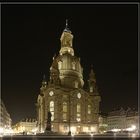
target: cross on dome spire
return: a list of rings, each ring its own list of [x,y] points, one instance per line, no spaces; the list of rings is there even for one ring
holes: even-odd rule
[[[68,19],[66,19],[66,30],[68,27]]]
[[[68,19],[66,19],[65,22],[65,27],[63,31],[60,39],[61,43],[61,48],[59,54],[60,52],[60,55],[67,53],[72,55],[73,57],[74,55],[74,51],[72,47],[73,36],[71,31],[70,30],[68,26]]]
[[[93,70],[93,64],[91,64],[91,68],[89,76],[89,79],[92,80],[96,81],[95,76],[95,74]]]
[[[46,77],[44,73],[43,77],[43,81],[46,81]]]
[[[68,19],[66,19],[66,25],[64,31],[64,32],[68,32],[71,33],[70,29],[68,27]]]

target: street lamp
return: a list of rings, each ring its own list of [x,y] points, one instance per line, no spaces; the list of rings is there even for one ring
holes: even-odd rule
[[[70,125],[71,119],[70,121],[71,117],[70,118],[71,115],[71,106],[70,101],[71,103],[70,97],[70,93],[69,95],[69,130],[68,135],[71,136],[71,130]]]

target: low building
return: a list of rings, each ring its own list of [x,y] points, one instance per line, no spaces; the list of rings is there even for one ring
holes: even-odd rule
[[[110,112],[109,113],[107,119],[108,127],[108,131],[116,129],[121,130],[125,128],[126,126],[125,127],[126,121],[125,123],[126,117],[126,113],[124,109],[122,108],[118,110],[114,110]]]
[[[136,131],[138,134],[139,122],[139,117],[138,112],[133,109],[128,108],[127,112],[126,113],[126,130],[132,131]]]
[[[6,132],[8,132],[8,130],[11,130],[12,119],[11,119],[10,115],[7,110],[2,100],[0,98],[0,133],[2,133],[2,134]]]
[[[120,109],[114,110],[108,113],[107,122],[108,126],[107,130],[110,131],[117,131],[115,132],[119,131],[121,132],[125,131],[129,131],[138,132],[139,126],[139,117],[138,112],[134,109],[129,108],[125,110],[126,109],[121,108]]]
[[[24,119],[17,123],[13,126],[14,133],[30,134],[35,134],[37,131],[37,126],[36,128],[37,124],[37,123],[36,119],[30,119],[26,118],[28,119]]]

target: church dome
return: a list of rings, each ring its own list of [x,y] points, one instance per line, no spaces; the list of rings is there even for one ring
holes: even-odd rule
[[[80,63],[80,58],[76,56],[75,57],[73,45],[73,36],[71,31],[70,31],[66,21],[66,28],[64,29],[60,39],[61,43],[61,47],[58,55],[54,55],[52,64],[50,68],[50,79],[47,85],[46,81],[44,76],[42,83],[42,87],[40,89],[40,93],[38,97],[36,106],[37,108],[38,127],[39,133],[46,132],[46,130],[50,130],[50,131],[64,134],[68,133],[69,135],[70,133],[70,127],[74,127],[75,131],[71,131],[73,133],[77,132],[80,133],[87,133],[92,132],[93,128],[97,134],[99,124],[98,119],[99,115],[99,103],[101,100],[98,93],[97,95],[95,74],[92,68],[88,81],[89,83],[89,89],[84,91],[83,87],[84,83],[83,78],[83,69]],[[83,128],[85,127],[89,128],[88,132]],[[80,129],[78,128],[80,124]]]
[[[81,67],[80,60],[79,58],[68,53],[64,53],[66,54],[60,55],[58,56],[59,60],[58,62],[59,76],[61,80],[61,84],[64,86],[70,87],[72,88],[76,88],[83,87],[84,82],[83,81],[83,68]]]
[[[61,86],[69,88],[82,88],[84,84],[83,77],[83,68],[81,66],[80,62],[80,58],[79,58],[74,55],[74,51],[72,43],[73,41],[73,37],[72,33],[67,26],[67,22],[66,24],[66,27],[63,32],[60,39],[61,43],[61,47],[59,53],[59,55],[53,59],[53,63],[50,70],[51,72],[51,77],[52,81],[59,81],[60,79],[60,82],[57,82],[58,84],[61,83]]]

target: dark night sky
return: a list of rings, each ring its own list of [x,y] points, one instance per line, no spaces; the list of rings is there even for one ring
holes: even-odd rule
[[[55,53],[58,54],[60,47],[60,37],[65,25],[65,18],[69,19],[69,26],[74,36],[73,47],[75,51],[75,54],[81,58],[81,63],[84,69],[84,78],[86,83],[90,69],[90,65],[93,64],[93,67],[96,74],[97,84],[102,99],[101,106],[101,111],[106,112],[110,111],[114,108],[121,107],[134,107],[137,109],[138,98],[137,87],[138,48],[137,41],[138,21],[137,16],[137,5],[124,5],[119,4],[109,5],[105,4],[101,5],[94,4],[90,5],[47,5],[43,4],[37,5],[13,5],[6,5],[2,5],[2,18],[1,16],[2,24],[2,98],[6,106],[6,107],[12,118],[14,123],[26,117],[35,117],[36,114],[35,109],[35,104],[41,83],[44,72],[49,80],[49,68],[52,62],[52,58]]]

